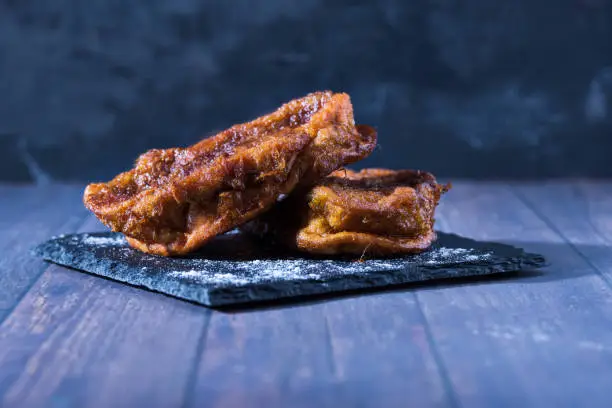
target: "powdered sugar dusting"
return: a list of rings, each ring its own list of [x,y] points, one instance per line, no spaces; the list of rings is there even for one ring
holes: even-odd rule
[[[181,279],[185,279],[206,285],[230,285],[234,286],[249,285],[265,282],[282,280],[295,281],[306,280],[321,281],[326,280],[335,275],[345,275],[400,270],[406,267],[406,260],[400,259],[352,261],[327,260],[293,259],[269,259],[242,261],[231,261],[199,260],[195,261],[198,268],[185,271],[172,271],[169,276]],[[411,262],[418,261],[422,264],[430,265],[480,261],[489,258],[492,254],[464,248],[448,248],[442,247],[410,258]],[[230,273],[219,273],[218,270],[233,271]]]
[[[230,285],[234,286],[254,284],[267,281],[290,280],[294,281],[305,280],[321,281],[328,278],[332,275],[346,275],[350,274],[394,270],[400,267],[395,263],[382,260],[368,260],[363,262],[353,261],[321,260],[314,262],[310,259],[264,259],[243,261],[192,260],[192,265],[194,261],[199,268],[182,271],[169,272],[171,277],[190,280],[201,284],[214,285]],[[220,269],[233,271],[231,273],[218,273]]]
[[[429,265],[441,263],[473,262],[485,260],[491,257],[491,252],[478,252],[473,249],[465,248],[454,248],[440,247],[435,250],[427,253],[427,258],[424,263]]]
[[[124,238],[119,235],[107,236],[109,237],[101,236],[92,236],[88,234],[84,234],[79,237],[82,243],[87,245],[98,246],[122,246],[127,244]]]
[[[181,278],[196,281],[199,283],[204,283],[222,285],[242,285],[250,283],[248,279],[228,273],[216,273],[205,270],[190,270],[186,271],[178,271],[172,272],[168,275],[175,278]]]

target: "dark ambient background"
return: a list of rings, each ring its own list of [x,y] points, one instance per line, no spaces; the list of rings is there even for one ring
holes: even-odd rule
[[[112,0],[1,0],[0,5],[0,179],[41,182],[105,180],[130,166],[139,153],[154,147],[185,146],[237,122],[245,121],[272,110],[283,102],[315,90],[329,89],[351,93],[357,121],[378,127],[381,149],[360,165],[428,169],[443,177],[497,178],[586,177],[612,176],[612,0],[383,0],[373,1],[321,0],[280,1]]]

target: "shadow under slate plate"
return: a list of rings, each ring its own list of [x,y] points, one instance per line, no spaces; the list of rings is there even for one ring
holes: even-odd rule
[[[545,259],[540,255],[527,253],[522,249],[503,244],[475,241],[452,234],[440,233],[437,242],[425,253],[397,258],[356,260],[307,257],[301,254],[283,252],[256,242],[238,233],[231,232],[214,240],[197,253],[185,258],[167,258],[143,253],[129,247],[122,235],[117,233],[74,234],[54,238],[38,246],[33,252],[48,261],[208,306],[216,307],[362,289],[368,289],[421,281],[493,274],[538,268],[545,265]]]

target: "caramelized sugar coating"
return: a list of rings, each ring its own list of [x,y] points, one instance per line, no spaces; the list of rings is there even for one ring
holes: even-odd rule
[[[277,208],[245,226],[246,230],[260,234],[273,233],[282,241],[302,251],[318,254],[388,255],[395,254],[418,253],[428,248],[435,239],[434,224],[434,212],[440,198],[450,187],[438,184],[434,176],[427,172],[407,170],[367,169],[359,172],[340,170],[333,173],[306,194],[290,197]]]
[[[345,94],[334,94],[328,91],[313,93],[283,105],[277,111],[247,123],[234,126],[212,137],[205,139],[190,147],[148,151],[138,159],[134,169],[118,175],[108,183],[90,184],[85,190],[84,203],[99,219],[113,230],[124,233],[132,246],[145,252],[168,256],[186,254],[200,247],[215,236],[232,229],[270,208],[280,196],[288,194],[296,187],[312,185],[321,178],[344,165],[367,157],[375,147],[377,133],[369,126],[355,126],[350,98]]]

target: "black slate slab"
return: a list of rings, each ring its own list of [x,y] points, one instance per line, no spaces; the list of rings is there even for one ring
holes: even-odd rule
[[[440,233],[437,241],[430,250],[422,254],[388,259],[348,259],[314,258],[295,253],[279,253],[277,249],[258,243],[238,233],[229,233],[216,239],[199,252],[187,258],[168,258],[142,253],[128,246],[122,235],[116,233],[69,234],[54,238],[34,248],[34,253],[51,262],[166,294],[212,307],[229,305],[378,287],[428,280],[483,275],[537,268],[545,265],[545,260],[541,255],[527,253],[522,249],[502,244],[476,241],[451,234]]]

